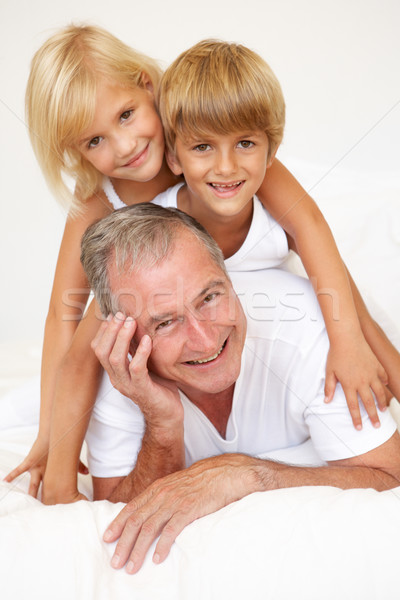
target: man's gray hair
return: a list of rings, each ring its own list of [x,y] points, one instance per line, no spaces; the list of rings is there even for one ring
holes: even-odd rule
[[[217,243],[197,221],[182,211],[172,208],[164,208],[155,204],[146,202],[118,210],[90,226],[83,236],[81,244],[81,262],[103,315],[114,314],[119,311],[118,298],[111,289],[109,277],[109,269],[113,263],[120,273],[127,273],[139,268],[151,268],[162,262],[173,248],[176,239],[183,230],[191,232],[206,248],[213,262],[227,275],[223,255]]]

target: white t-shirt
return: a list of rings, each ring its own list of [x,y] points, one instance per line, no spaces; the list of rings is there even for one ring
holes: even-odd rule
[[[252,221],[246,238],[240,249],[232,256],[225,260],[226,267],[229,273],[239,271],[250,271],[278,267],[287,259],[289,251],[286,234],[282,228],[263,206],[257,197],[253,197],[253,212]],[[158,195],[152,202],[166,208],[178,208],[177,203],[177,195],[179,190],[185,183],[179,183]]]
[[[248,330],[243,353],[241,371],[235,387],[232,409],[224,440],[200,410],[181,394],[184,410],[184,434],[187,466],[202,458],[228,452],[241,452],[262,457],[276,450],[298,446],[311,439],[316,452],[322,461],[342,459],[362,454],[379,446],[391,437],[397,427],[388,411],[380,414],[381,428],[373,428],[362,406],[363,429],[359,432],[354,428],[342,389],[338,384],[332,404],[324,404],[324,384],[326,360],[329,344],[325,328],[316,297],[308,281],[281,270],[267,269],[248,272],[239,271],[231,273],[234,286],[248,315]],[[143,417],[132,401],[122,396],[114,389],[105,374],[88,431],[89,466],[92,474],[99,477],[124,476],[133,469],[140,446],[144,427]]]

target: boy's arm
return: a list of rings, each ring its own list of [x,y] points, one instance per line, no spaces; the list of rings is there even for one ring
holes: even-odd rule
[[[365,338],[373,351],[380,359],[386,370],[388,377],[388,382],[387,386],[394,397],[400,402],[400,354],[387,337],[385,333],[370,315],[358,289],[355,284],[349,272],[348,275],[362,330]]]
[[[91,343],[101,323],[100,311],[94,299],[77,329],[70,348],[63,360],[57,376],[56,387],[52,412],[48,461],[44,477],[42,499],[45,504],[67,503],[81,499],[77,486],[77,475],[80,454],[93,406],[97,395],[102,369],[91,348]]]
[[[342,384],[354,424],[358,429],[361,425],[358,402],[358,395],[363,402],[373,423],[379,426],[379,422],[371,391],[374,393],[381,408],[386,406],[385,385],[387,378],[385,371],[366,341],[362,331],[358,314],[347,272],[339,253],[330,229],[317,205],[285,167],[275,159],[269,168],[258,195],[263,204],[288,234],[291,248],[298,252],[317,295],[330,341],[330,349],[327,366],[326,387],[327,400],[332,399],[337,380]]]

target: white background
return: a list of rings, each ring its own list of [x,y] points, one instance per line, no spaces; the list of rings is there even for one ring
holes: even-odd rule
[[[327,176],[324,181],[329,186],[329,177],[341,170],[383,176],[392,179],[398,167],[400,154],[400,3],[396,0],[226,0],[152,0],[139,2],[134,0],[0,0],[0,169],[1,343],[40,341],[47,309],[56,258],[65,216],[48,191],[31,150],[24,122],[24,92],[31,58],[34,52],[54,30],[71,22],[85,21],[103,26],[132,46],[159,59],[164,67],[179,53],[202,38],[215,37],[243,43],[260,53],[273,68],[282,85],[287,105],[287,124],[284,142],[279,155],[283,161],[294,158],[317,164]],[[319,188],[308,182],[317,201]]]

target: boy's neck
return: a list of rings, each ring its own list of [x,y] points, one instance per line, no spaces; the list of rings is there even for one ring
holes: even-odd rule
[[[112,178],[112,183],[115,190],[119,197],[125,204],[130,205],[136,204],[153,200],[159,194],[182,179],[173,174],[170,170],[164,158],[162,166],[157,176],[147,182],[140,182],[129,180]]]
[[[217,243],[221,249],[225,259],[230,257],[238,251],[245,241],[251,225],[253,213],[253,197],[246,206],[238,215],[223,217],[214,213],[208,206],[202,205],[195,199],[192,199],[190,192],[186,184],[179,189],[177,199],[177,205],[179,209],[185,212],[194,218],[204,227]]]

